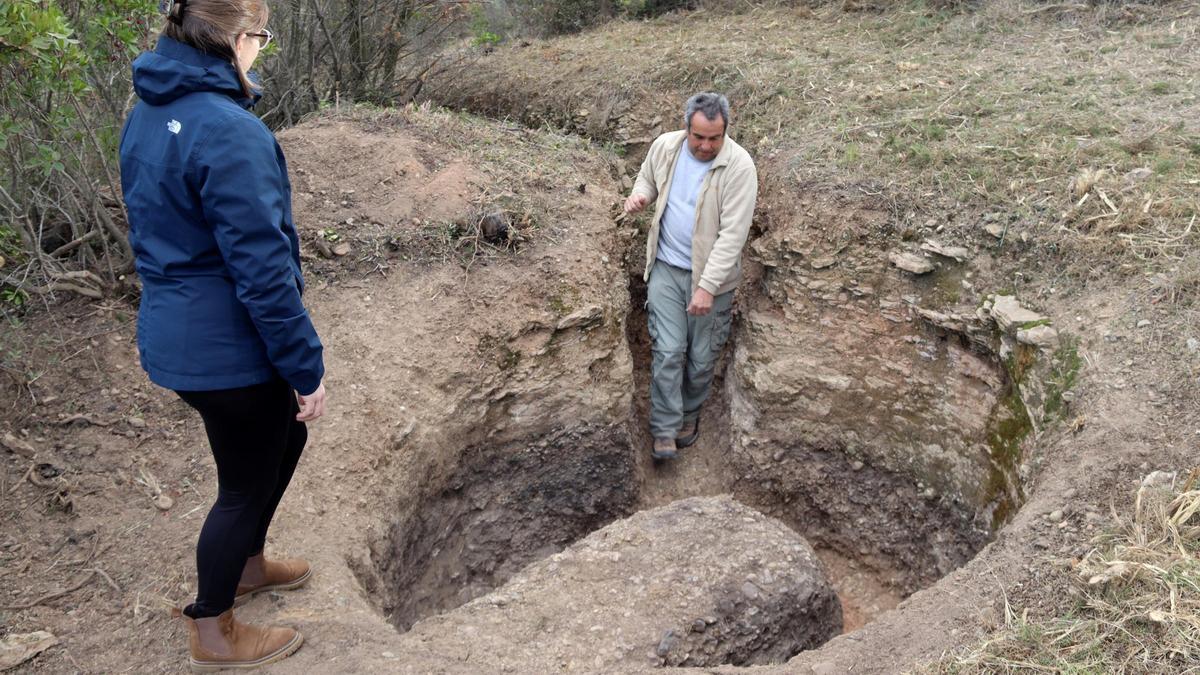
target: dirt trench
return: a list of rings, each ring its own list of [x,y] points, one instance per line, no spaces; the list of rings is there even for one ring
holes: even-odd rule
[[[970,560],[996,533],[1021,502],[1022,466],[1033,451],[1032,436],[1020,432],[994,441],[1028,399],[1004,355],[1009,338],[944,292],[971,274],[971,264],[931,257],[935,272],[919,280],[888,262],[889,236],[856,236],[892,229],[889,211],[834,184],[804,191],[803,201],[775,199],[783,187],[768,165],[761,170],[764,198],[745,258],[746,275],[737,295],[734,328],[703,416],[701,440],[672,463],[654,464],[647,450],[649,347],[645,326],[644,224],[613,221],[622,192],[620,162],[582,138],[504,127],[504,144],[494,145],[492,122],[443,112],[384,111],[314,120],[285,144],[297,172],[296,189],[310,239],[333,231],[363,252],[348,268],[366,275],[393,270],[378,281],[341,288],[328,305],[329,339],[344,355],[361,408],[335,436],[338,450],[361,454],[360,439],[387,431],[368,451],[375,492],[362,549],[344,554],[365,597],[401,635],[423,644],[433,625],[467,626],[526,569],[641,512],[691,497],[726,494],[787,526],[813,546],[840,599],[844,630],[857,630]],[[481,261],[445,257],[435,246],[493,201],[533,223],[519,247],[493,252]],[[775,664],[793,654],[764,635],[750,662],[767,653]],[[829,244],[825,222],[852,236]],[[323,148],[353,145],[353,152],[330,158]],[[329,274],[344,275],[348,262],[331,260]],[[582,590],[564,579],[562,594]]]
[[[645,285],[640,275],[643,240],[627,236],[615,238],[607,256],[626,262],[626,315],[616,318],[631,365],[620,384],[633,390],[627,413],[599,426],[562,418],[554,430],[499,445],[473,445],[462,451],[455,469],[423,479],[420,493],[402,497],[399,512],[388,520],[386,534],[374,541],[372,563],[358,565],[360,579],[389,621],[403,633],[420,620],[445,612],[498,588],[527,565],[551,555],[622,517],[689,497],[730,494],[743,503],[781,520],[814,545],[840,597],[847,632],[855,630],[968,561],[995,534],[994,503],[975,507],[957,495],[934,496],[913,476],[873,462],[861,449],[785,437],[767,453],[746,438],[752,415],[736,407],[752,397],[736,368],[745,335],[752,328],[746,314],[776,304],[766,291],[771,271],[756,263],[739,295],[736,325],[719,365],[712,395],[704,411],[702,439],[673,462],[653,462],[648,455],[649,340],[645,330]],[[987,367],[996,392],[990,404],[996,408],[1014,387],[995,354],[976,348],[972,356]],[[932,341],[964,349],[965,337],[918,320],[907,329]],[[980,480],[987,481],[994,466],[984,463]],[[853,425],[853,412],[845,412],[842,424]],[[1015,465],[1002,469],[1015,477]]]
[[[291,165],[314,314],[329,349],[329,380],[339,405],[314,431],[313,452],[290,495],[273,549],[312,555],[323,576],[313,590],[249,607],[247,616],[273,620],[277,604],[317,636],[295,662],[336,671],[321,660],[347,653],[365,630],[379,648],[340,665],[348,672],[388,672],[386,653],[400,654],[422,673],[445,661],[470,673],[499,655],[520,664],[522,635],[490,626],[507,654],[460,655],[445,643],[423,643],[437,625],[471,626],[485,608],[513,594],[506,586],[536,564],[546,572],[564,549],[627,523],[629,516],[696,496],[730,494],[745,506],[779,520],[813,546],[840,596],[845,630],[854,631],[966,561],[992,536],[993,493],[967,489],[990,479],[986,442],[992,412],[1011,387],[997,351],[976,343],[975,334],[923,316],[917,310],[945,307],[922,298],[924,286],[889,266],[872,240],[843,249],[830,264],[818,231],[768,205],[749,249],[731,337],[704,418],[701,440],[672,464],[653,464],[645,437],[649,348],[645,331],[640,230],[611,218],[621,193],[612,158],[580,138],[503,127],[452,113],[406,110],[329,114],[280,135]],[[175,401],[179,448],[146,442],[157,474],[197,476],[173,490],[177,512],[145,521],[171,533],[171,578],[139,580],[178,598],[188,595],[195,521],[215,477],[179,472],[179,461],[198,471],[209,466],[197,422]],[[782,602],[754,605],[741,587],[756,570],[740,570],[730,594],[762,630],[738,649],[712,648],[735,663],[780,663],[795,654],[798,616]],[[522,246],[463,261],[457,221],[496,203],[533,221]],[[946,437],[951,426],[967,441],[935,455],[907,439],[922,431]],[[671,642],[650,628],[628,639],[635,658],[662,645],[672,659]],[[549,575],[561,601],[587,603],[579,580]],[[630,559],[607,566],[617,591],[643,574]],[[675,562],[670,588],[705,586],[684,560]],[[818,218],[858,217],[842,203],[813,203]],[[324,258],[316,239],[350,245],[348,256]],[[582,603],[545,620],[566,621],[590,614]],[[742,640],[736,612],[714,622]],[[135,354],[131,333],[123,341],[122,359]],[[586,626],[578,648],[591,649]],[[166,642],[155,658],[172,659]],[[169,630],[153,624],[156,641]]]
[[[530,563],[557,552],[586,535],[634,511],[634,468],[622,428],[575,428],[519,446],[503,448],[472,448],[463,453],[462,464],[422,505],[392,523],[382,547],[392,554],[383,556],[371,578],[378,578],[381,609],[388,620],[403,632],[418,620],[453,608],[494,589]],[[582,446],[590,449],[585,453],[572,451]]]

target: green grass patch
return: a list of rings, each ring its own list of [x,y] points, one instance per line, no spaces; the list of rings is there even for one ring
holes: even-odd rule
[[[517,367],[521,360],[521,353],[510,346],[503,338],[491,335],[485,335],[480,340],[476,350],[477,354],[485,361],[490,363],[502,371],[508,371]]]
[[[1047,420],[1064,418],[1068,405],[1063,394],[1073,391],[1077,383],[1078,377],[1083,365],[1083,360],[1078,351],[1078,340],[1062,337],[1062,345],[1052,356],[1050,374],[1045,383],[1045,398],[1043,409]]]
[[[548,296],[546,302],[550,310],[560,317],[564,317],[572,313],[575,309],[582,301],[582,296],[577,288],[565,284],[559,286],[553,293]]]

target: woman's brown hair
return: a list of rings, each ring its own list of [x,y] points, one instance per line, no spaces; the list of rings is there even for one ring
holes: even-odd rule
[[[202,51],[231,61],[237,72],[246,97],[253,97],[259,88],[249,78],[237,60],[236,43],[239,34],[261,31],[266,26],[269,10],[264,0],[171,0],[167,23],[162,32],[166,36]]]

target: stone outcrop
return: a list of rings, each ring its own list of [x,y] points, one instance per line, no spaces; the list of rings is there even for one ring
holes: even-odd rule
[[[933,271],[935,267],[931,261],[923,256],[914,253],[904,252],[894,252],[888,257],[893,265],[900,269],[915,275],[922,275],[927,274]]]
[[[1009,365],[1019,398],[1026,409],[1033,429],[1039,430],[1045,427],[1049,416],[1061,413],[1065,389],[1074,379],[1079,366],[1076,354],[1069,339],[1064,340],[1053,326],[1050,318],[1026,307],[1014,296],[1009,294],[996,294],[988,297],[977,311],[977,315],[983,323],[994,326],[992,340],[1002,359]]]
[[[997,324],[1002,331],[1008,331],[1014,327],[1019,328],[1031,324],[1049,321],[1047,317],[1022,306],[1018,300],[1012,295],[996,295],[993,299],[985,303],[984,310]]]

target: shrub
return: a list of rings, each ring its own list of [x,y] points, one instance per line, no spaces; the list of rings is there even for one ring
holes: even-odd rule
[[[13,0],[0,4],[0,223],[0,241],[9,241],[6,269],[11,271],[0,282],[5,288],[76,290],[96,298],[132,268],[132,256],[125,238],[123,209],[118,195],[115,153],[127,98],[129,59],[146,44],[149,23],[156,10],[154,0],[111,0],[101,3]],[[18,251],[10,244],[19,240]]]

